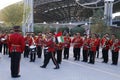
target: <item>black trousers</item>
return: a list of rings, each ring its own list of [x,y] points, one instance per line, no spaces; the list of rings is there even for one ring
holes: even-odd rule
[[[20,66],[21,53],[17,52],[12,52],[11,55],[11,76],[17,76],[19,74]]]
[[[27,57],[28,59],[30,48],[29,50],[29,46],[25,46],[24,57],[24,58]]]
[[[46,55],[45,53],[45,57],[43,66],[46,67],[48,64],[51,58],[52,58],[52,60],[56,67],[59,67],[59,65],[56,60],[54,54],[50,52],[49,51]]]
[[[44,62],[45,64],[45,60],[48,53],[48,49],[44,49]]]
[[[62,60],[62,50],[57,50],[57,63],[61,64]]]
[[[102,49],[103,57],[103,62],[107,63],[108,61],[108,50],[104,48]]]
[[[68,59],[69,57],[69,48],[64,48],[64,59]]]
[[[74,51],[75,55],[74,53],[75,57],[75,60],[79,60],[80,58],[80,48],[74,48]]]
[[[7,44],[3,44],[3,53],[4,55],[8,54],[8,49]]]
[[[93,51],[88,52],[90,53],[89,57],[90,56],[89,64],[90,63],[94,64],[95,62],[95,52]]]
[[[83,61],[86,62],[88,61],[88,50],[83,50]]]
[[[30,62],[35,62],[36,58],[36,48],[32,48],[34,49],[30,49]]]
[[[98,59],[99,57],[99,46],[97,46],[96,55]]]
[[[75,59],[75,48],[73,48],[73,56]]]
[[[118,65],[116,64],[118,64],[118,60],[119,52],[116,52],[112,51],[112,64]]]
[[[35,62],[36,56],[36,52],[30,52],[30,62]]]
[[[42,52],[42,47],[40,46],[37,47],[37,52],[38,58],[41,58]]]
[[[0,44],[0,54],[2,51],[2,44]]]

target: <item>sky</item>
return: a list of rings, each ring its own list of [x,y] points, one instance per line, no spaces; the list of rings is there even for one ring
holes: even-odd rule
[[[0,0],[0,10],[6,7],[7,6],[17,2],[18,2],[23,0]]]

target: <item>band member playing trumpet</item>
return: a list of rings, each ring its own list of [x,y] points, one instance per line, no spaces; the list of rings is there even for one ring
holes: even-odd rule
[[[68,59],[69,57],[69,50],[71,41],[71,37],[70,39],[68,32],[64,38],[64,59]]]
[[[102,43],[102,47],[103,59],[103,63],[107,63],[108,61],[108,53],[110,46],[110,42],[109,35],[107,33],[105,37],[104,38],[104,39]]]
[[[89,47],[88,40],[86,33],[84,36],[83,45],[83,52],[82,50],[83,54],[83,62],[87,62],[88,60],[88,49],[89,49],[88,45]]]
[[[80,53],[81,47],[83,43],[83,39],[81,38],[80,33],[77,33],[76,36],[72,41],[72,42],[74,45],[74,54],[75,60],[79,60],[78,61],[80,60]]]
[[[99,53],[100,41],[101,40],[98,34],[96,36],[97,42],[96,55],[98,59],[99,57]]]
[[[115,39],[115,40],[112,46],[112,65],[117,65],[118,63],[118,58],[119,54],[120,44],[118,39]]]
[[[90,57],[89,63],[94,64],[95,62],[95,57],[97,44],[97,40],[95,36],[97,35],[95,34],[93,34],[89,44],[89,49],[90,49],[89,53]]]

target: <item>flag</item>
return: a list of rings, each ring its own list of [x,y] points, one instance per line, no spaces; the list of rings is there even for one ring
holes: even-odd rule
[[[62,32],[59,32],[55,35],[56,39],[56,43],[63,43],[64,41],[62,34]]]

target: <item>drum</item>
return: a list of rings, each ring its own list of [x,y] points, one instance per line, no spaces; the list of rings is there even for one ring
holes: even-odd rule
[[[34,52],[36,51],[36,46],[35,45],[31,45],[30,48],[31,51]]]
[[[2,42],[6,40],[5,38],[1,38],[1,40]]]

